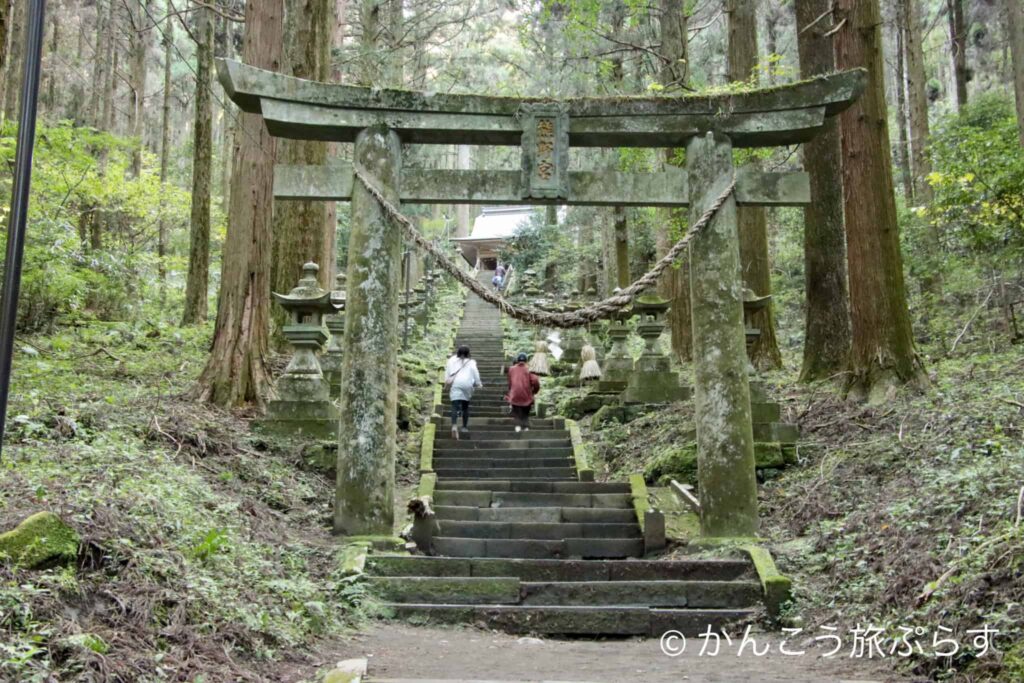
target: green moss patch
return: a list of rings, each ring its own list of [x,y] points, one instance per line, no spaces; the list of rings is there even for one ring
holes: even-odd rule
[[[47,568],[72,562],[76,559],[80,540],[77,532],[52,512],[45,511],[34,514],[23,521],[13,530],[0,534],[0,561],[6,561],[18,567],[33,569]]]

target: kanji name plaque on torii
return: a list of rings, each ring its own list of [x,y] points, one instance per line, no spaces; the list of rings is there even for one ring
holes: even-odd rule
[[[519,108],[518,117],[523,128],[522,141],[522,197],[532,199],[569,199],[569,124],[568,107],[563,103],[525,103]]]

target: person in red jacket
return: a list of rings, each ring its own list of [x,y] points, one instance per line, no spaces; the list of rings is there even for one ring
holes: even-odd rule
[[[505,398],[510,403],[512,416],[516,422],[515,431],[529,430],[529,417],[534,401],[534,397],[540,390],[540,382],[538,376],[529,371],[526,354],[521,353],[517,356],[515,364],[507,371],[508,381],[508,391]]]

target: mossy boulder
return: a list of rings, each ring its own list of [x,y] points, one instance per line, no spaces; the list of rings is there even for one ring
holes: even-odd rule
[[[28,517],[15,528],[0,535],[0,561],[12,564],[19,567],[31,569],[42,569],[70,563],[76,559],[80,540],[78,533],[52,512],[44,511]]]
[[[697,484],[697,453],[696,444],[690,443],[685,445],[666,448],[659,453],[647,466],[644,472],[644,478],[649,482],[660,484],[666,483],[671,479],[693,484]]]

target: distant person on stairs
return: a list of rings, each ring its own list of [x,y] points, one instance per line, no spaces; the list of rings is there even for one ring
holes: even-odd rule
[[[527,355],[521,352],[517,357],[515,363],[508,371],[508,392],[505,396],[511,407],[512,418],[516,421],[515,431],[529,430],[529,417],[534,401],[534,397],[540,390],[540,381],[537,375],[531,373],[527,365]]]
[[[469,346],[462,345],[457,350],[456,354],[447,360],[445,374],[445,385],[449,390],[451,405],[451,422],[452,438],[458,440],[460,435],[457,423],[460,413],[462,420],[462,432],[468,432],[468,426],[470,402],[475,389],[483,386],[476,363],[471,357]]]

